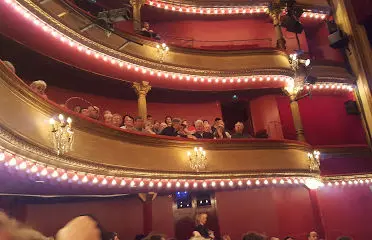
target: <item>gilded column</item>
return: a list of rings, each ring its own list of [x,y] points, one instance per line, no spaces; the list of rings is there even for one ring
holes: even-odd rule
[[[140,116],[144,119],[146,119],[147,115],[147,105],[146,98],[147,94],[151,89],[151,85],[150,87],[149,82],[144,81],[140,82],[141,83],[135,82],[133,84],[133,88],[134,88],[138,98],[138,116]]]
[[[371,59],[372,52],[364,26],[360,25],[357,21],[352,0],[331,0],[335,19],[336,22],[340,28],[350,39],[348,47],[350,54],[347,54],[349,61],[356,78],[357,87],[356,92],[358,102],[361,107],[362,115],[365,124],[366,134],[371,148],[372,120],[372,97],[371,90],[372,82],[368,79],[372,79],[372,57]]]
[[[286,41],[283,35],[281,26],[280,21],[281,20],[280,17],[283,9],[280,2],[276,1],[274,1],[270,4],[269,13],[270,17],[272,18],[275,31],[277,39],[276,47],[280,49],[285,50],[286,48]]]
[[[148,193],[139,193],[138,195],[141,200],[142,200],[143,204],[143,231],[145,235],[146,235],[152,232],[152,203],[155,198],[156,198],[157,194],[158,193],[150,192]]]
[[[141,29],[141,23],[142,25],[141,18],[141,7],[144,5],[145,1],[146,0],[130,0],[130,4],[132,5],[133,11],[133,26],[135,31],[140,31]]]
[[[298,102],[295,95],[290,95],[290,107],[294,124],[294,128],[295,126],[297,140],[300,141],[306,142],[306,141],[303,128],[300,112]]]

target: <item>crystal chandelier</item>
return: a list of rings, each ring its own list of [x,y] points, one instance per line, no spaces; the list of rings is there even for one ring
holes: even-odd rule
[[[198,172],[202,169],[205,169],[206,167],[207,161],[206,163],[207,158],[206,157],[206,153],[203,149],[202,147],[197,148],[196,146],[192,152],[187,152],[187,154],[189,158],[190,163],[190,167]]]
[[[288,60],[290,64],[292,69],[295,73],[295,76],[293,81],[292,82],[288,82],[287,86],[285,88],[288,93],[292,95],[295,95],[302,90],[305,84],[305,81],[306,77],[302,76],[304,73],[304,69],[308,67],[309,67],[310,63],[311,63],[310,59],[300,59],[297,53],[295,53],[289,55],[289,59]]]
[[[156,46],[159,60],[160,64],[161,63],[163,62],[167,54],[168,54],[169,48],[165,43],[160,44],[162,45],[157,44]]]
[[[69,116],[65,121],[65,117],[61,114],[58,114],[58,119],[50,118],[49,122],[52,128],[51,131],[51,136],[54,147],[58,155],[64,154],[72,149],[73,140],[74,132],[73,133],[71,126],[72,120]]]
[[[309,163],[309,167],[310,171],[319,171],[320,169],[320,152],[316,150],[314,150],[313,153],[310,153],[309,151],[308,155]]]

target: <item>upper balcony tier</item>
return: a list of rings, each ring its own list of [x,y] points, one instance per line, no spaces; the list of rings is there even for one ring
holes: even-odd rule
[[[159,63],[159,55],[156,47],[157,43],[134,34],[119,34],[113,33],[108,37],[105,29],[95,26],[87,28],[92,25],[92,20],[74,9],[69,5],[57,0],[53,1],[42,1],[38,4],[25,0],[16,1],[10,0],[0,1],[2,14],[2,21],[8,23],[0,25],[0,32],[50,57],[82,69],[125,81],[133,81],[144,80],[151,81],[153,86],[177,89],[198,90],[223,90],[257,88],[272,88],[285,86],[286,82],[291,80],[293,73],[289,64],[287,54],[272,48],[260,49],[245,51],[208,51],[173,47],[163,61]],[[335,62],[314,60],[313,65],[313,74],[321,82],[331,82],[352,83],[353,79],[343,66]],[[15,30],[12,26],[18,26]]]

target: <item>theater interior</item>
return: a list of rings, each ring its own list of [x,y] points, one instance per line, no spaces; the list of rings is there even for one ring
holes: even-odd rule
[[[244,234],[251,231],[266,235],[270,239],[283,239],[289,235],[292,239],[307,240],[309,232],[316,232],[319,239],[333,240],[340,236],[348,236],[355,240],[372,240],[372,147],[371,143],[372,123],[372,2],[368,0],[248,0],[198,0],[0,0],[0,210],[47,236],[54,236],[70,219],[88,213],[98,219],[103,228],[116,233],[120,239],[131,240],[138,239],[138,235],[163,234],[164,239],[186,240],[192,237],[195,226],[195,216],[203,212],[208,215],[207,228],[213,230],[216,239],[240,240]],[[177,119],[181,121],[186,135],[155,134],[155,122],[176,130]],[[195,137],[196,120],[203,120],[203,130],[212,127],[210,139]],[[125,124],[128,115],[136,122],[142,119],[147,125],[139,131],[128,128]],[[114,125],[106,119],[106,112],[112,119],[119,115],[121,125]],[[93,117],[74,110],[76,106],[99,115]],[[240,137],[235,138],[237,122],[245,127]],[[34,87],[41,82],[45,84],[42,95]],[[216,130],[222,120],[224,127],[222,135]],[[174,118],[169,125],[165,119],[167,115]]]

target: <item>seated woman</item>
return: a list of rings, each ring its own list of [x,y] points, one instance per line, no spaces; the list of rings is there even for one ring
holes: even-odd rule
[[[140,34],[144,36],[149,38],[153,38],[159,40],[161,39],[159,35],[158,34],[153,32],[154,31],[150,29],[150,26],[148,22],[144,22]]]
[[[196,217],[195,222],[196,226],[193,233],[193,236],[197,237],[200,236],[207,239],[215,239],[214,232],[208,229],[205,225],[206,224],[208,215],[205,213],[199,213],[201,214],[197,214]]]

